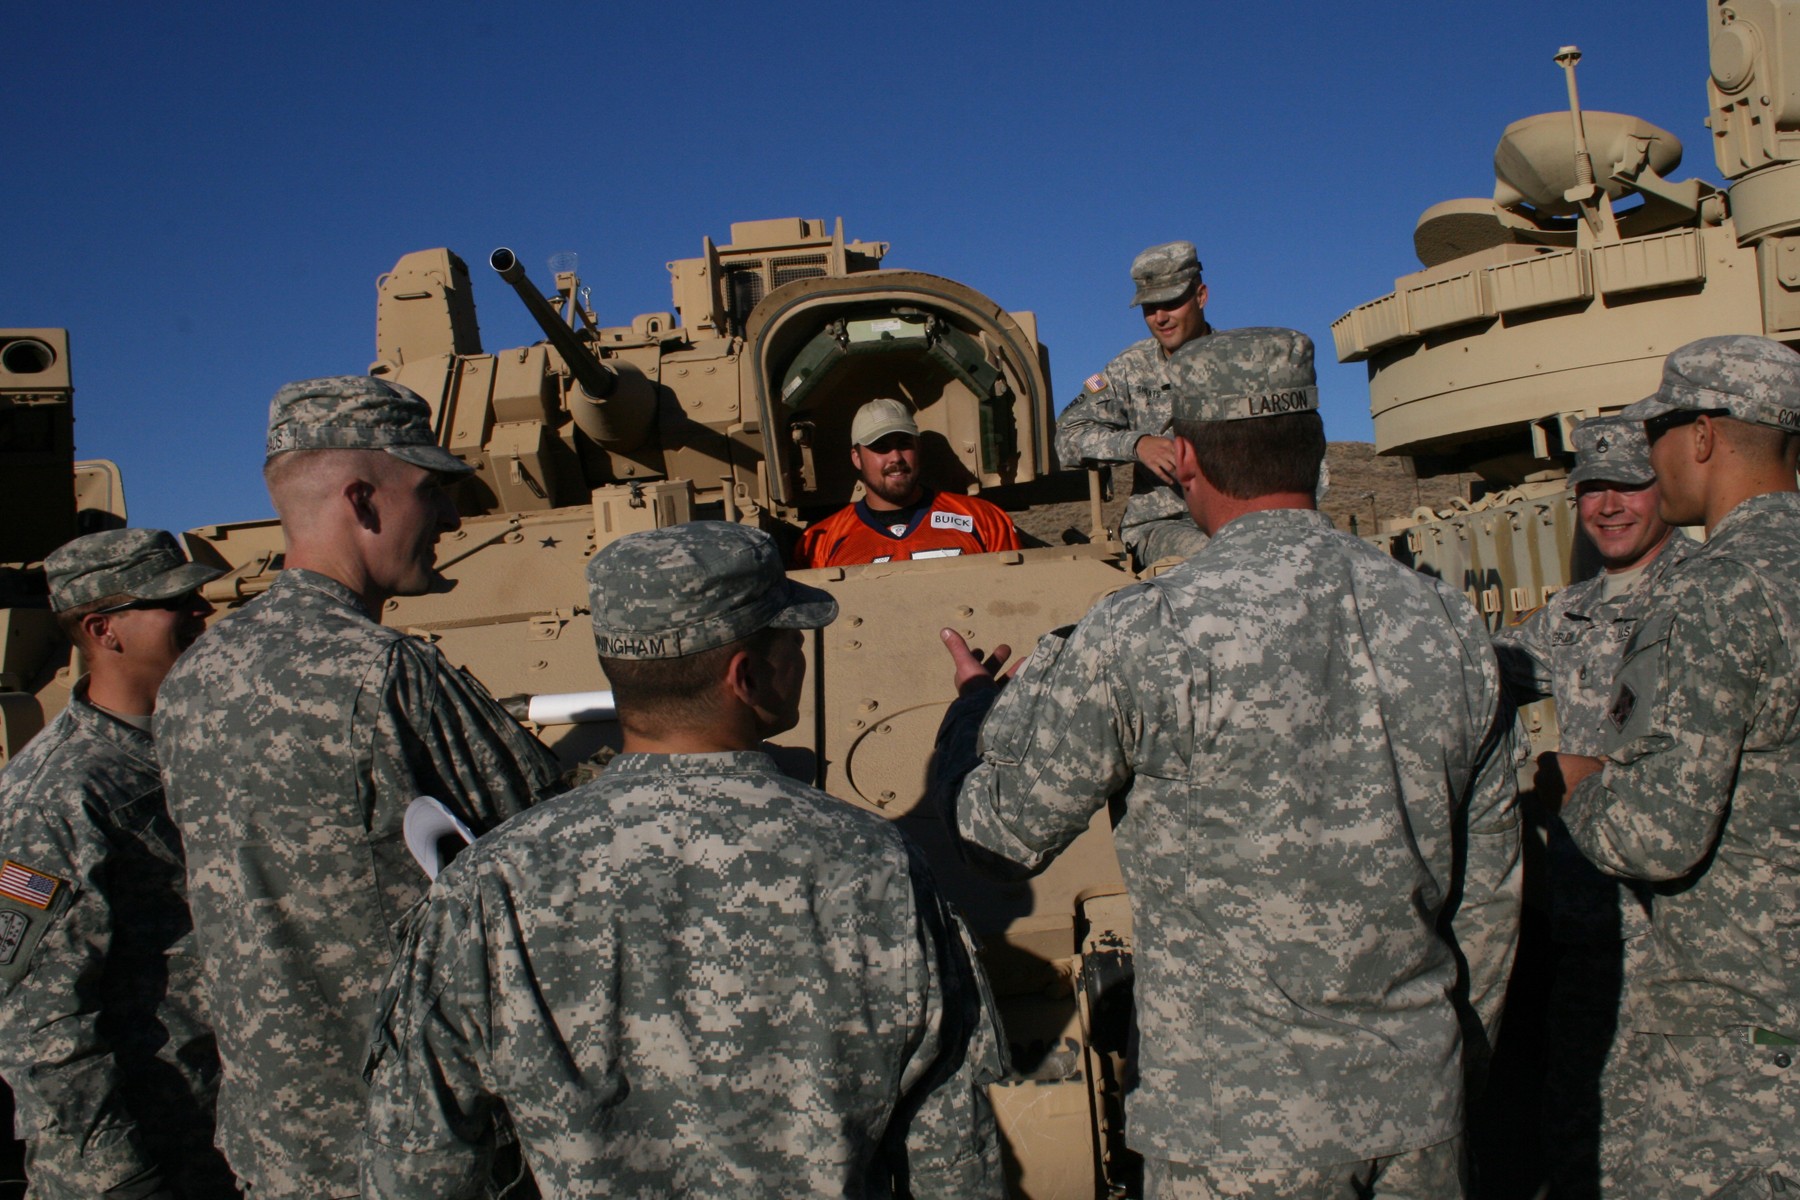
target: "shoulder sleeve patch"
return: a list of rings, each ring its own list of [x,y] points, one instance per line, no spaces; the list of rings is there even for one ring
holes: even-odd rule
[[[5,859],[0,865],[0,995],[8,992],[26,975],[34,952],[48,929],[67,909],[73,898],[73,888],[63,879]]]
[[[1091,392],[1099,392],[1107,387],[1108,382],[1104,374],[1093,374],[1085,382],[1086,389]]]

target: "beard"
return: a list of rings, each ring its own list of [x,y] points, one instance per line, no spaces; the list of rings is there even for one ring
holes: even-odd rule
[[[885,471],[878,476],[864,478],[865,489],[890,505],[902,506],[913,500],[919,491],[917,471],[898,467]]]

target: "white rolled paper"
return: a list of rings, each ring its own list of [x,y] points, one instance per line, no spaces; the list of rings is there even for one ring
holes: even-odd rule
[[[535,724],[550,725],[579,724],[616,720],[617,713],[613,692],[609,689],[583,692],[535,695],[531,697],[528,709],[528,720]]]

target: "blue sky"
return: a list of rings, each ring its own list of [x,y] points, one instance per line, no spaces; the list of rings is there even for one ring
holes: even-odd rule
[[[1335,439],[1370,438],[1364,369],[1331,362],[1329,322],[1415,268],[1410,236],[1419,212],[1441,199],[1491,194],[1493,145],[1508,122],[1566,105],[1555,49],[1580,44],[1583,104],[1638,115],[1677,134],[1688,150],[1680,175],[1718,180],[1704,137],[1707,5],[1701,0],[1505,4],[985,4],[578,4],[366,3],[8,5],[0,130],[0,325],[71,328],[79,455],[119,461],[134,524],[177,528],[270,515],[259,477],[267,398],[288,379],[365,371],[374,354],[374,279],[408,251],[447,244],[471,264],[485,349],[538,340],[515,298],[484,266],[489,249],[509,244],[542,285],[551,253],[575,250],[604,325],[670,307],[665,262],[698,254],[703,234],[725,242],[731,222],[782,216],[844,218],[847,237],[891,242],[887,264],[949,275],[1039,319],[1061,401],[1143,328],[1129,300],[1128,261],[1143,245],[1185,236],[1201,246],[1215,325],[1295,325],[1319,341],[1327,429]]]

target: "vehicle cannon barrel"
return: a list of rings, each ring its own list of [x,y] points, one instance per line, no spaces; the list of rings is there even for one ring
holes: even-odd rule
[[[576,334],[530,280],[511,248],[499,247],[491,253],[489,263],[503,281],[511,285],[570,372],[577,386],[568,396],[571,413],[578,427],[596,442],[610,450],[629,452],[643,443],[656,408],[652,386],[635,368],[614,366],[601,362]]]

